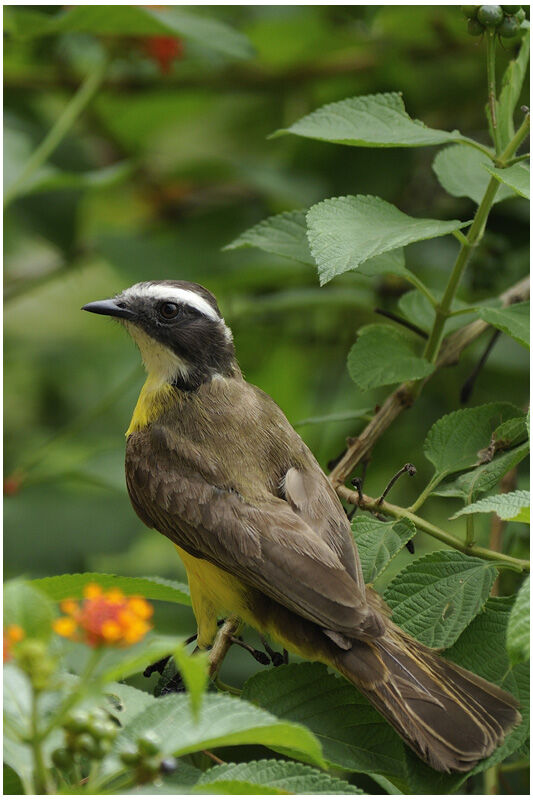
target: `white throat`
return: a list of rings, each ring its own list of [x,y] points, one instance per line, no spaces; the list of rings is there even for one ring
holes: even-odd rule
[[[148,379],[150,383],[150,388],[155,390],[166,384],[172,383],[177,376],[186,381],[189,371],[189,367],[187,363],[170,349],[148,335],[139,326],[125,320],[125,326],[139,348],[144,365],[148,374]]]

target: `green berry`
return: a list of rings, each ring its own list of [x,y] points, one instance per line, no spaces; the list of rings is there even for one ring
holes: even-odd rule
[[[526,16],[525,10],[521,7],[516,13],[515,17],[516,19],[520,24],[525,20]]]
[[[506,16],[500,24],[497,29],[499,35],[504,38],[512,38],[518,34],[520,30],[520,22],[514,17],[510,16]]]
[[[125,765],[130,766],[134,766],[138,764],[141,759],[141,755],[136,747],[132,744],[124,745],[119,754],[120,759]]]
[[[469,34],[473,36],[481,36],[484,32],[484,27],[479,23],[477,19],[470,19],[468,23],[467,29]]]
[[[521,11],[522,7],[518,5],[512,6],[508,6],[502,5],[501,7],[503,11],[507,14],[516,14],[520,9]]]
[[[117,731],[115,725],[109,721],[94,720],[89,722],[88,730],[96,740],[109,740],[115,738]]]
[[[68,749],[64,748],[58,748],[53,751],[51,755],[52,761],[55,766],[60,769],[67,769],[71,767],[72,763],[72,753]]]
[[[501,6],[484,5],[480,7],[477,13],[477,19],[484,27],[495,27],[503,20],[503,12]]]
[[[461,8],[462,12],[467,19],[472,19],[476,17],[479,6],[461,6]]]
[[[90,722],[90,717],[87,711],[81,709],[71,712],[62,726],[68,731],[72,733],[84,733],[88,731]]]
[[[158,736],[151,731],[147,731],[145,734],[137,739],[138,750],[145,755],[150,756],[156,756],[160,751],[160,741]]]
[[[92,758],[98,757],[98,744],[91,735],[87,733],[83,733],[78,736],[76,741],[77,749],[82,753]]]

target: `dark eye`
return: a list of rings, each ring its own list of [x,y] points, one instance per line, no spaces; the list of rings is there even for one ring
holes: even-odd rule
[[[176,304],[171,302],[166,302],[161,305],[159,311],[163,318],[169,320],[175,318],[177,315],[180,307]]]

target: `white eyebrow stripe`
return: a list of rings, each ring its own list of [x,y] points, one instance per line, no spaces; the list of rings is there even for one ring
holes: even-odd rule
[[[123,292],[124,299],[128,299],[132,297],[150,297],[156,299],[181,302],[186,304],[194,308],[206,316],[217,321],[221,321],[221,319],[214,309],[202,296],[191,290],[163,285],[151,284],[141,284],[135,285]]]

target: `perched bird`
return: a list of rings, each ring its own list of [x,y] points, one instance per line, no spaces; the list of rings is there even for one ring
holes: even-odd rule
[[[148,374],[127,432],[126,481],[133,508],[144,523],[169,538],[176,546],[187,571],[200,648],[209,648],[216,636],[218,615],[232,613],[298,655],[333,666],[364,694],[422,760],[441,771],[467,771],[494,750],[520,718],[517,700],[500,688],[446,660],[396,627],[379,595],[364,583],[360,562],[344,509],[317,461],[270,396],[244,380],[236,360],[232,334],[221,315],[215,298],[206,288],[191,282],[166,280],[139,283],[108,300],[89,303],[84,310],[117,318],[123,323],[139,347]]]

